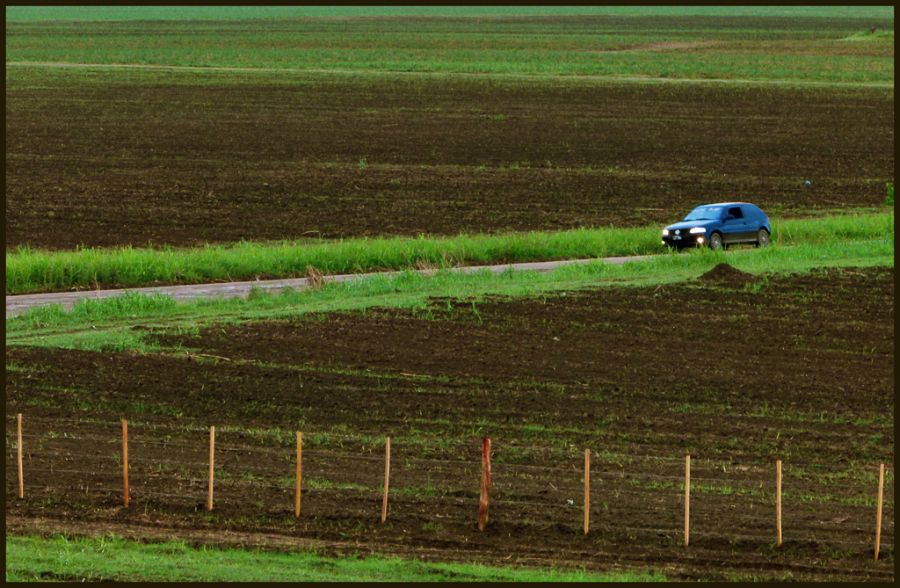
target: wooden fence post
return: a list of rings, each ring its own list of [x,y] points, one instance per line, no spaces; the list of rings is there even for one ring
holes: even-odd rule
[[[209,485],[208,490],[207,511],[213,511],[214,482],[214,468],[215,446],[215,426],[210,426],[209,449]]]
[[[301,511],[301,500],[302,478],[302,432],[296,432],[296,472],[295,495],[295,518],[299,518]]]
[[[874,560],[878,560],[880,548],[881,533],[882,521],[883,501],[884,473],[884,464],[881,462],[879,470],[879,481],[877,499],[876,524],[876,533],[874,555]]]
[[[484,531],[488,521],[489,496],[491,481],[491,470],[490,461],[491,441],[489,437],[484,437],[482,448],[482,476],[480,496],[478,525],[479,531]]]
[[[129,482],[128,432],[128,425],[127,420],[123,418],[121,422],[122,424],[122,451],[123,473],[123,497],[124,505],[127,509],[130,503]]]
[[[776,514],[777,546],[782,546],[782,462],[779,458],[776,462]]]
[[[20,499],[24,498],[23,458],[23,446],[22,423],[22,414],[18,412],[17,417],[17,460],[18,472],[19,492],[18,494]]]
[[[584,457],[584,514],[583,529],[584,535],[588,535],[590,523],[590,449],[586,447]]]
[[[386,436],[385,455],[384,487],[381,516],[381,524],[385,523],[387,517],[388,509],[389,484],[391,451],[391,436]]]
[[[690,455],[686,454],[685,459],[684,508],[684,545],[686,548],[689,544],[690,514]]]

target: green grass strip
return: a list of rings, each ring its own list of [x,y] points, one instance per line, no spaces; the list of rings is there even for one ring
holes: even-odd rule
[[[663,581],[664,577],[654,572],[629,572],[597,573],[575,570],[500,567],[463,563],[436,563],[380,556],[360,557],[325,557],[309,551],[287,553],[205,547],[192,547],[183,542],[141,543],[114,537],[86,538],[8,536],[6,543],[6,581],[44,581],[51,579],[70,581],[317,581],[439,581],[472,582],[498,581],[535,582]]]
[[[164,283],[170,284],[296,277],[304,275],[310,266],[325,274],[354,273],[412,268],[423,263],[443,267],[661,253],[660,226],[638,228],[597,228],[552,232],[534,232],[491,235],[460,235],[452,237],[386,238],[360,238],[312,243],[291,241],[272,243],[243,242],[231,245],[215,245],[186,249],[164,248],[87,248],[74,251],[47,251],[22,248],[6,253],[6,294],[60,291],[79,288],[139,287]],[[849,239],[874,239],[893,231],[893,211],[879,213],[838,215],[818,218],[773,220],[773,240],[783,245],[802,243],[817,244]]]
[[[395,276],[379,276],[348,282],[327,284],[319,290],[286,291],[278,294],[254,293],[247,299],[198,299],[179,304],[167,296],[130,294],[117,298],[79,301],[68,312],[59,305],[38,307],[6,320],[6,341],[8,345],[26,345],[112,351],[155,349],[143,339],[145,330],[132,327],[149,324],[192,331],[202,325],[289,318],[306,314],[383,307],[409,308],[428,316],[431,296],[478,300],[487,295],[532,296],[558,291],[607,286],[648,285],[676,282],[698,277],[719,263],[726,262],[741,270],[757,274],[806,272],[818,267],[839,267],[894,266],[894,243],[892,230],[876,239],[790,246],[774,245],[765,249],[746,249],[715,252],[704,249],[678,254],[673,253],[619,265],[596,262],[562,267],[550,272],[512,271],[496,274],[484,270],[470,274],[442,271],[430,277],[406,271]],[[747,286],[751,288],[764,288],[764,283]]]

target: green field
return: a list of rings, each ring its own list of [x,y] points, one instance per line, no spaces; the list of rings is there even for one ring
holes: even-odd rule
[[[579,582],[664,581],[664,577],[655,573],[614,573],[604,574],[564,570],[492,567],[478,564],[440,563],[379,557],[328,557],[305,551],[287,553],[202,547],[192,547],[182,542],[143,543],[112,537],[86,538],[8,536],[6,542],[6,581],[127,582],[157,582],[164,581],[187,582],[305,582],[364,581],[419,582],[442,581],[465,582]]]
[[[349,17],[402,16],[475,18],[491,16],[500,17],[582,15],[652,16],[765,16],[822,18],[892,19],[894,13],[893,6],[637,6],[387,6],[187,6],[173,7],[135,6],[125,7],[103,6],[9,6],[6,10],[7,22],[57,21],[74,20],[83,21],[106,20],[205,20],[331,17]]]
[[[8,10],[6,49],[8,62],[48,62],[324,70],[549,75],[626,76],[685,79],[735,79],[861,83],[883,83],[893,81],[893,10],[890,6],[861,9],[801,7],[728,9],[720,6],[681,10],[673,7],[525,9],[506,7],[415,9],[396,7],[389,9],[298,7],[223,8],[178,10],[149,7],[134,12],[123,8],[22,7]],[[412,28],[408,18],[420,14]],[[869,35],[873,25],[881,30]]]

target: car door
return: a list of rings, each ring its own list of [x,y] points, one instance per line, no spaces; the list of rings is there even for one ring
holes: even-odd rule
[[[746,220],[740,206],[733,206],[726,209],[721,228],[724,243],[735,243],[744,241],[747,230],[746,225]]]

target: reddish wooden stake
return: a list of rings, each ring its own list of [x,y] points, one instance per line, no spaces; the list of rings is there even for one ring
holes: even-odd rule
[[[690,456],[688,453],[685,457],[685,483],[684,506],[684,545],[686,548],[689,544],[690,514]]]
[[[479,506],[479,512],[478,525],[479,531],[484,531],[488,521],[489,496],[491,481],[491,468],[490,461],[491,441],[489,437],[483,438],[482,455],[482,464],[483,468]]]
[[[129,468],[128,445],[128,425],[127,420],[123,418],[122,421],[122,447],[123,469],[123,499],[125,508],[129,507],[130,502],[129,485]]]

